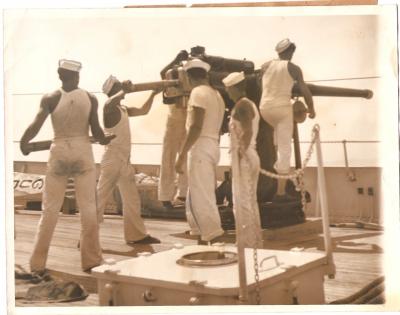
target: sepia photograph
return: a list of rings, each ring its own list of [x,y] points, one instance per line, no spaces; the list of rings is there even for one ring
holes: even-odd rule
[[[399,234],[399,158],[397,8],[393,5],[367,6],[220,7],[127,7],[119,9],[7,9],[3,11],[4,99],[6,188],[7,306],[9,314],[101,314],[225,312],[376,311],[398,311],[400,307]]]

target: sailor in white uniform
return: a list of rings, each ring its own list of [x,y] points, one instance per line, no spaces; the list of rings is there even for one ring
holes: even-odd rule
[[[161,243],[158,239],[148,235],[141,214],[141,201],[135,181],[135,171],[130,162],[131,140],[129,117],[145,115],[150,111],[154,97],[159,91],[153,91],[142,107],[138,108],[121,105],[121,100],[125,97],[125,92],[129,92],[130,82],[128,81],[124,82],[125,91],[123,88],[123,83],[113,76],[110,76],[103,85],[103,92],[109,96],[103,109],[103,116],[105,132],[116,135],[116,138],[107,145],[101,161],[101,170],[99,180],[97,187],[98,205],[98,213],[99,223],[103,222],[103,216],[107,201],[112,195],[115,186],[118,186],[121,195],[123,207],[124,233],[124,237],[127,244],[144,244]]]
[[[260,161],[256,149],[256,140],[258,131],[260,115],[256,106],[251,100],[246,97],[246,84],[244,72],[233,72],[222,80],[229,96],[235,103],[232,111],[229,125],[231,145],[232,180],[233,184],[232,190],[233,194],[233,209],[235,217],[237,234],[240,238],[244,247],[259,248],[263,246],[259,208],[257,201],[257,187],[260,165]]]
[[[47,117],[50,115],[54,132],[54,138],[50,150],[50,156],[48,162],[42,200],[42,214],[38,226],[33,248],[33,252],[30,261],[31,272],[42,272],[45,268],[50,244],[64,198],[68,177],[74,177],[76,198],[80,213],[81,223],[80,249],[81,253],[81,265],[84,272],[102,263],[102,255],[99,241],[98,226],[96,211],[96,172],[92,150],[92,146],[89,140],[89,126],[93,135],[101,144],[107,144],[114,136],[106,137],[99,124],[97,112],[98,103],[96,97],[84,90],[78,87],[81,64],[75,61],[63,59],[59,61],[58,73],[63,86],[55,92],[43,96],[38,113],[33,122],[26,130],[21,139],[20,144],[21,151],[25,154],[29,154],[29,143],[38,133]]]
[[[215,191],[216,187],[216,168],[218,164],[220,155],[219,146],[220,131],[224,117],[225,107],[224,101],[218,91],[213,88],[209,85],[208,74],[210,65],[198,59],[194,59],[187,62],[184,66],[189,78],[192,89],[188,103],[188,114],[186,127],[187,131],[187,135],[175,166],[178,173],[183,173],[183,167],[188,157],[188,193],[186,203],[186,213],[188,222],[190,226],[192,235],[199,235],[200,241],[207,242],[214,241],[220,236],[224,234],[221,224],[221,220],[216,203]]]
[[[163,204],[166,209],[171,209],[174,204],[182,204],[186,199],[188,181],[187,176],[186,163],[184,166],[184,172],[181,174],[176,174],[175,169],[175,162],[186,135],[186,131],[185,127],[187,115],[187,106],[188,96],[182,96],[180,97],[175,97],[173,104],[168,104],[169,113],[168,113],[165,131],[163,139],[162,154],[160,168],[160,177],[158,189],[158,198]],[[163,80],[167,79],[167,71],[171,69],[175,66],[178,66],[189,57],[187,51],[182,50],[160,73]]]
[[[316,114],[314,110],[312,95],[308,87],[304,81],[302,72],[299,66],[295,65],[291,61],[296,48],[295,44],[288,39],[284,39],[276,45],[276,50],[280,58],[265,63],[262,67],[262,94],[260,102],[260,113],[263,119],[274,128],[274,144],[277,149],[277,160],[275,164],[275,169],[278,174],[284,175],[288,174],[290,170],[291,148],[291,141],[293,133],[293,110],[291,102],[292,90],[294,83],[296,82],[305,100],[308,110],[309,118],[314,118]],[[276,195],[274,201],[284,201],[291,198],[285,193],[286,179],[278,179],[278,183]]]

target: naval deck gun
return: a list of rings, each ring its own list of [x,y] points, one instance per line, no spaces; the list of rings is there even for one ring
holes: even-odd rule
[[[237,59],[232,59],[216,56],[206,54],[204,47],[197,46],[192,48],[189,58],[198,58],[203,60],[211,66],[209,73],[210,84],[219,91],[225,102],[227,110],[222,129],[222,133],[228,132],[228,124],[230,112],[234,104],[229,98],[222,83],[222,79],[230,73],[243,71],[246,78],[247,97],[250,99],[258,106],[261,97],[262,87],[261,83],[262,75],[261,69],[256,69],[253,62],[245,59],[241,60]],[[285,204],[274,205],[271,201],[276,191],[277,183],[275,179],[260,174],[257,191],[257,195],[261,214],[263,228],[284,226],[304,222],[305,216],[302,207],[300,193],[295,191],[293,183],[288,180],[286,189],[290,194],[298,196],[298,202]],[[257,151],[260,158],[260,164],[262,169],[272,172],[276,172],[273,167],[276,160],[276,154],[273,142],[273,130],[271,126],[262,119],[260,119],[259,132],[257,138]],[[370,99],[373,95],[373,91],[366,89],[355,89],[311,84],[307,84],[314,98],[315,97],[352,97]],[[302,168],[297,122],[294,123],[293,143],[296,168]],[[170,73],[170,78],[174,78],[182,81],[184,74],[179,72],[179,67],[175,66]],[[225,213],[220,211],[222,217],[222,221],[232,222],[223,228],[229,229],[234,227],[233,220],[233,215],[229,210],[228,219],[224,220]],[[293,99],[298,99],[302,96],[296,83],[293,87],[292,94]],[[164,96],[165,103],[175,103],[174,96],[168,98],[168,87]],[[273,211],[272,208],[280,207],[279,211]],[[316,110],[318,113],[318,104],[316,104]],[[272,213],[281,213],[277,216]]]
[[[245,72],[247,97],[258,106],[261,97],[262,87],[261,83],[262,75],[261,69],[255,69],[254,62],[244,59],[233,59],[205,54],[205,47],[197,46],[192,48],[188,58],[198,58],[206,62],[210,65],[209,75],[210,85],[219,91],[226,105],[226,112],[221,130],[221,134],[229,132],[228,125],[230,114],[234,104],[227,94],[222,79],[232,72]],[[292,181],[287,181],[286,191],[296,197],[297,201],[293,202],[274,204],[272,199],[276,191],[277,185],[277,180],[260,174],[257,190],[257,196],[260,207],[261,220],[263,228],[278,227],[304,222],[305,218],[301,200],[301,193],[296,191]],[[149,90],[163,87],[163,103],[168,104],[182,104],[183,96],[189,97],[191,89],[187,75],[182,66],[182,61],[169,64],[165,69],[165,80],[145,83],[131,84],[130,92]],[[274,173],[274,166],[276,159],[276,154],[273,142],[273,130],[271,126],[261,118],[256,146],[260,161],[261,169]],[[311,84],[307,84],[314,97],[353,97],[370,99],[373,95],[373,91],[366,89],[354,89]],[[231,206],[226,208],[220,208],[223,229],[234,229],[234,217]],[[295,163],[297,169],[302,167],[297,123],[295,121],[294,126],[293,140]],[[296,83],[292,91],[293,100],[302,96]],[[228,184],[224,194],[232,196],[231,185]],[[308,193],[306,200],[310,201]],[[318,112],[318,105],[316,111]]]

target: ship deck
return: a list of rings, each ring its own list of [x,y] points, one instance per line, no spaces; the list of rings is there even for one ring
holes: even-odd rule
[[[333,256],[336,267],[336,275],[334,279],[325,278],[324,284],[326,303],[350,296],[383,274],[383,231],[370,230],[357,228],[330,227],[333,244]],[[89,274],[82,272],[80,268],[80,254],[77,248],[80,232],[79,215],[60,215],[51,245],[47,265],[52,275],[81,283],[90,294],[86,300],[66,303],[27,302],[19,299],[15,300],[17,307],[32,306],[93,306],[98,305],[98,298],[95,278]],[[149,233],[153,236],[160,238],[162,244],[133,246],[126,245],[123,238],[123,222],[121,216],[106,216],[104,223],[101,228],[101,241],[104,258],[113,258],[118,261],[132,257],[143,251],[157,252],[170,249],[176,242],[185,245],[192,245],[198,242],[183,232],[189,229],[187,222],[181,220],[145,219],[145,223]],[[40,217],[40,211],[34,211],[18,210],[15,215],[15,224],[16,236],[14,248],[15,258],[15,263],[29,271],[29,258],[32,248],[37,224]],[[323,250],[323,240],[320,235],[313,239],[299,242],[295,244],[270,242],[266,242],[265,248],[284,249],[289,249],[293,247],[304,247],[305,251],[315,252]],[[23,291],[27,286],[16,282],[15,292]]]

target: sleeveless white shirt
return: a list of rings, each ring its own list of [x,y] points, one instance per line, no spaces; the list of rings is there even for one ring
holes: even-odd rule
[[[114,126],[110,128],[105,128],[105,132],[113,134],[117,136],[106,146],[106,152],[112,153],[114,155],[118,155],[121,159],[125,160],[129,160],[131,148],[131,135],[130,131],[129,118],[126,106],[120,105],[118,107],[121,113],[121,117],[119,122]]]
[[[61,97],[55,109],[51,114],[51,119],[54,132],[54,139],[72,138],[81,137],[88,137],[89,125],[89,118],[91,107],[91,102],[87,91],[78,88],[72,91],[67,92],[60,88]]]
[[[260,102],[260,110],[273,107],[284,106],[291,106],[290,100],[291,98],[294,81],[290,74],[288,70],[288,60],[272,60],[263,75],[262,80],[262,94]]]

